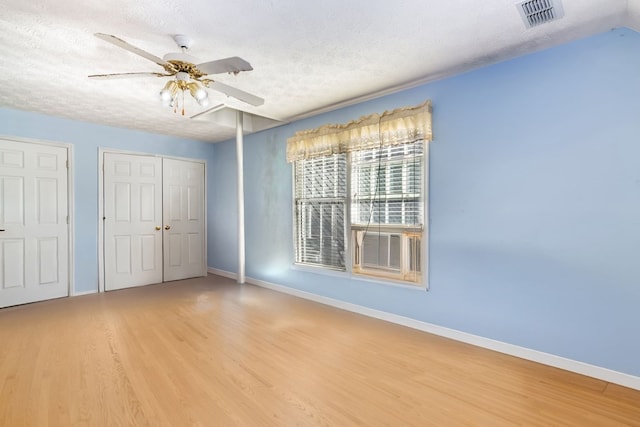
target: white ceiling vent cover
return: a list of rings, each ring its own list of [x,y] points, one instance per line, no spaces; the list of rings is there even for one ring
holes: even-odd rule
[[[530,0],[519,3],[516,5],[525,24],[529,28],[561,18],[563,15],[563,9],[560,0]]]

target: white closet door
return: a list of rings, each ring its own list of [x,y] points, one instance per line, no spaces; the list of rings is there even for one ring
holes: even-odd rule
[[[104,246],[105,290],[112,290],[162,282],[162,158],[126,154],[104,153],[104,160]]]
[[[66,296],[69,291],[68,258],[69,230],[68,222],[67,148],[0,139],[0,231],[0,297],[0,307],[4,307]]]
[[[164,242],[164,280],[168,281],[206,275],[205,231],[204,204],[205,199],[204,178],[204,163],[170,159],[163,159],[163,216],[165,229]]]

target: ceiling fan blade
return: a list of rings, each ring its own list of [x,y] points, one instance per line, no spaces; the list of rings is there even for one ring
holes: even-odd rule
[[[245,60],[239,57],[230,57],[228,58],[220,59],[196,65],[197,68],[206,75],[222,73],[235,73],[243,71],[249,71],[253,70],[252,66]]]
[[[203,83],[208,87],[212,89],[227,95],[254,106],[259,106],[264,104],[264,99],[241,90],[216,81],[204,80]]]
[[[169,65],[169,63],[158,57],[139,48],[134,46],[119,38],[112,35],[105,34],[101,33],[95,33],[94,35],[99,38],[121,48],[140,56],[153,62],[161,66]]]
[[[169,77],[173,74],[166,74],[151,72],[131,72],[129,73],[102,74],[91,75],[87,76],[90,78],[99,79],[117,79],[121,78],[142,77],[151,77],[149,76],[158,77]]]

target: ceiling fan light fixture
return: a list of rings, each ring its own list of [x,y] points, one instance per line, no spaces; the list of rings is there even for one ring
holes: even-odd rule
[[[192,97],[199,101],[208,97],[208,95],[205,89],[197,81],[193,81],[193,82],[188,83],[187,87],[189,88],[190,93]]]
[[[195,94],[195,98],[198,100],[202,100],[207,98],[208,96],[207,92],[201,87],[199,88],[198,88]]]
[[[176,82],[172,80],[168,82],[160,92],[160,97],[163,103],[167,103],[174,99],[178,89]]]
[[[209,105],[208,94],[201,81],[191,79],[188,74],[184,73],[178,73],[175,80],[170,80],[160,92],[160,97],[163,105],[174,109],[174,112],[182,111],[183,116],[184,114],[184,100],[185,92],[188,92],[197,102],[200,106],[205,107]],[[177,108],[179,103],[182,108]],[[178,97],[182,94],[181,98]]]

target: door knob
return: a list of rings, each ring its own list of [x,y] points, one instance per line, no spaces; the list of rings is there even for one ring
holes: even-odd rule
[[[167,230],[168,230],[172,227],[169,225],[165,225],[164,229]]]
[[[161,230],[162,227],[160,226],[155,226],[155,228],[157,231]]]

